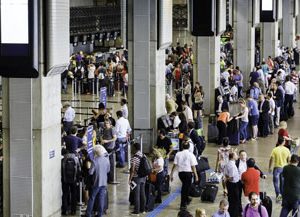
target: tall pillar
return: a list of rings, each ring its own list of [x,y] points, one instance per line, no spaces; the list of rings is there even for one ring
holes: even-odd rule
[[[142,132],[143,136],[144,151],[148,153],[154,141],[152,140],[153,136],[152,130],[156,131],[156,126],[157,118],[165,113],[165,50],[157,50],[157,8],[156,1],[146,0],[128,0],[128,40],[129,62],[129,93],[130,119],[136,136]]]
[[[3,78],[3,147],[4,158],[3,163],[4,172],[3,174],[4,196],[4,216],[38,216],[57,217],[61,216],[61,114],[61,82],[60,75],[56,75],[51,77],[44,77],[45,63],[52,66],[62,63],[62,61],[68,62],[69,47],[69,0],[57,0],[47,3],[47,25],[44,21],[43,10],[40,10],[39,22],[39,36],[38,45],[39,53],[38,60],[39,64],[38,69],[40,74],[38,78],[34,79],[26,78]],[[47,28],[47,40],[44,42],[43,27]],[[47,57],[43,55],[45,47],[47,47]],[[40,4],[40,9],[44,6]]]
[[[214,109],[215,97],[215,88],[219,87],[220,81],[220,37],[219,36],[211,37],[197,37],[197,63],[198,80],[203,87],[205,93],[204,100],[204,113],[206,114],[215,113]]]
[[[298,14],[296,18],[296,35],[299,36],[300,34],[300,8],[298,8],[299,11]],[[299,50],[300,46],[300,40],[298,40],[297,39],[296,44]],[[300,7],[300,0],[296,0],[298,1],[298,6]]]
[[[294,0],[284,0],[283,3],[282,10],[283,8],[283,16],[282,23],[283,21],[282,30],[283,34],[282,35],[282,42],[283,46],[287,47],[291,47],[290,48],[295,46],[295,27],[294,8]]]
[[[255,29],[252,24],[252,1],[245,1],[235,0],[234,7],[235,5],[234,22],[234,40],[235,44],[234,49],[234,65],[239,66],[243,74],[244,78],[249,78],[250,73],[254,66],[255,50]],[[247,79],[244,79],[245,84],[248,82]]]
[[[124,48],[126,48],[127,44],[126,46],[127,38],[127,0],[122,0],[120,1],[121,7],[120,6],[121,10],[121,36],[123,43]]]
[[[262,54],[262,58],[267,59],[268,56],[272,56],[273,57],[277,56],[278,52],[277,50],[278,42],[278,22],[274,22],[268,23],[266,22],[261,24],[262,28],[262,38],[261,36],[262,44],[261,42],[263,50]]]

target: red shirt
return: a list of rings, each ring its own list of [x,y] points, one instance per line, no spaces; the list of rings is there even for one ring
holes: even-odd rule
[[[278,137],[279,137],[282,136],[280,137],[286,136],[284,137],[289,137],[288,131],[286,129],[282,129],[282,127],[278,132]],[[288,139],[287,141],[286,139],[285,146],[287,147],[289,143]]]
[[[244,195],[247,196],[250,194],[248,193],[254,192],[258,194],[259,196],[259,186],[260,172],[257,170],[253,168],[249,168],[242,174],[241,179],[242,183],[243,181]]]

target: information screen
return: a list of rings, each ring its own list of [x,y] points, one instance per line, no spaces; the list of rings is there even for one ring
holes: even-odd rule
[[[272,11],[273,9],[273,0],[262,0],[262,11]]]
[[[28,0],[1,0],[1,43],[4,44],[28,44],[29,42],[28,23]]]

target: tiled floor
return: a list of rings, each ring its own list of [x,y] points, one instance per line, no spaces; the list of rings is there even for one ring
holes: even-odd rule
[[[109,185],[109,208],[107,216],[116,217],[122,217],[129,216],[131,209],[128,202],[129,190],[127,183],[128,175],[122,172],[119,168],[117,171],[117,178],[120,183],[119,185]],[[268,168],[269,156],[271,151],[274,146],[277,139],[277,130],[274,135],[266,138],[260,138],[256,141],[251,141],[237,147],[239,150],[243,149],[247,151],[249,156],[254,157],[262,170],[266,172]],[[158,212],[148,214],[139,216],[149,216],[176,217],[179,210],[180,195],[174,193],[180,186],[180,181],[175,177],[175,181],[171,183],[172,193],[163,197],[166,202],[172,201],[164,208],[156,210]],[[220,184],[218,194],[215,203],[202,203],[199,198],[194,198],[191,204],[187,209],[193,213],[193,215],[196,208],[205,208],[209,216],[218,209],[218,202],[223,198],[221,185]],[[295,114],[294,118],[288,121],[288,129],[290,134],[295,137],[300,137],[300,125],[299,123],[300,119],[299,104],[295,103]],[[275,203],[275,195],[272,180],[272,175],[269,173],[264,186],[268,194],[273,199],[273,216],[278,217],[281,209],[280,204]],[[77,97],[74,99],[89,100],[95,100],[95,102],[74,101],[72,106],[97,107],[98,101],[95,96],[89,95],[82,95],[81,97]],[[217,148],[216,144],[208,144],[203,154],[208,157],[211,167],[214,167],[216,158]],[[109,98],[110,101],[112,100],[116,102],[108,102],[108,107],[112,107],[114,110],[113,114],[121,106],[117,103],[120,99],[118,92],[113,99]],[[91,113],[90,109],[86,108],[81,110],[76,109],[77,112],[87,113]],[[65,95],[62,95],[62,100],[69,100],[73,97],[69,94]],[[78,115],[77,120],[83,121],[88,115]],[[204,122],[204,131],[207,127],[207,120],[205,117]],[[246,205],[246,199],[243,197],[243,205]],[[173,196],[176,199],[172,200]],[[261,182],[261,189],[263,185]]]

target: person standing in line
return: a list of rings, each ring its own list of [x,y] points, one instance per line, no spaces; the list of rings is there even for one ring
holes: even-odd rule
[[[248,118],[249,110],[244,99],[240,99],[239,102],[241,109],[241,113],[235,118],[237,119],[241,119],[239,131],[240,131],[241,141],[240,143],[242,144],[245,143],[248,137],[247,133],[247,129],[249,120]]]
[[[184,142],[183,145],[183,150],[178,152],[175,156],[174,163],[171,171],[170,178],[172,182],[173,180],[173,175],[176,167],[178,167],[178,171],[179,177],[182,183],[180,209],[186,209],[188,204],[192,201],[189,197],[189,193],[190,187],[192,183],[193,173],[194,175],[194,181],[198,183],[198,177],[197,172],[195,166],[197,165],[197,161],[196,158],[193,153],[189,152],[189,146],[190,146],[189,142]]]
[[[299,158],[296,154],[291,156],[290,164],[284,167],[283,169],[282,176],[284,180],[283,189],[283,194],[282,207],[280,215],[280,217],[287,217],[290,211],[292,210],[293,217],[295,213],[299,206],[300,196],[300,167],[298,167],[299,162]]]
[[[66,102],[63,107],[65,109],[63,121],[63,127],[64,131],[68,134],[70,133],[70,130],[73,125],[73,122],[75,118],[75,111],[71,106],[70,102]]]
[[[230,114],[226,108],[225,107],[219,115],[217,119],[217,125],[219,132],[218,145],[221,145],[224,137],[227,137],[227,124],[232,118],[231,119]]]
[[[125,165],[125,146],[130,133],[131,133],[131,128],[128,120],[123,117],[123,115],[122,111],[117,111],[116,114],[118,119],[116,122],[115,130],[116,132],[117,137],[116,144],[116,149],[120,149],[119,150],[117,153],[117,158],[118,162],[117,167],[119,167],[123,168]]]
[[[284,146],[285,142],[285,140],[283,137],[279,137],[277,143],[277,147],[276,147],[272,150],[269,162],[269,170],[270,174],[272,171],[272,165],[273,167],[273,183],[276,195],[276,201],[279,202],[282,200],[282,190],[279,184],[283,182],[283,180],[281,180],[280,176],[283,170],[283,167],[288,164],[290,157],[290,153],[289,149]]]
[[[87,217],[91,217],[95,199],[98,194],[99,194],[99,204],[98,217],[102,217],[104,213],[105,205],[105,203],[107,199],[107,174],[109,173],[110,169],[110,165],[109,160],[106,154],[107,153],[104,147],[100,145],[96,145],[94,148],[95,154],[95,158],[92,163],[91,167],[89,170],[89,174],[94,176],[95,177],[93,185],[92,192],[89,198],[87,207],[86,214]]]
[[[247,94],[247,106],[249,110],[250,123],[252,127],[252,140],[256,140],[257,139],[258,129],[257,124],[258,126],[259,114],[258,105],[256,101],[249,95],[251,94]]]
[[[272,92],[271,92],[267,93],[267,94],[266,98],[269,103],[270,107],[269,114],[269,132],[270,134],[274,134],[274,120],[276,105],[275,106],[275,101],[274,101]]]
[[[263,96],[262,93],[259,97],[259,106],[258,104],[259,110],[259,123],[258,121],[259,129],[259,135],[262,137],[267,137],[269,133],[269,116],[270,106],[269,101],[265,100],[264,94]]]
[[[284,112],[286,112],[289,118],[293,116],[294,111],[293,104],[294,94],[297,90],[297,86],[293,83],[291,81],[290,75],[286,77],[285,87],[284,108]]]
[[[164,160],[164,168],[163,168],[165,176],[166,175],[168,175],[168,170],[169,160],[170,154],[171,154],[173,150],[172,147],[172,143],[169,137],[166,136],[166,132],[165,129],[159,129],[159,134],[157,138],[156,147],[160,149],[164,149],[166,154]]]
[[[228,201],[226,199],[222,199],[219,204],[219,210],[212,215],[212,217],[230,217],[230,215],[228,211],[229,205]]]
[[[263,205],[260,204],[259,199],[260,201],[258,194],[255,192],[251,192],[248,197],[250,202],[245,206],[243,214],[244,217],[269,217],[268,213],[266,209]]]
[[[146,177],[139,177],[138,172],[143,154],[141,150],[141,144],[139,143],[134,143],[133,146],[136,152],[135,153],[130,160],[131,164],[130,173],[128,183],[130,185],[134,184],[136,186],[133,188],[134,200],[134,211],[131,213],[134,214],[144,213],[145,211],[146,202],[145,189]]]
[[[235,162],[237,159],[237,153],[233,152],[229,154],[229,161],[225,166],[224,172],[225,180],[228,192],[229,209],[228,209],[230,216],[238,217],[241,213],[240,212],[241,202],[240,198],[239,185],[240,187],[239,180],[240,182],[238,170],[236,166]]]
[[[128,113],[127,100],[123,98],[122,100],[121,98],[121,110],[124,118],[127,119],[128,119]]]

